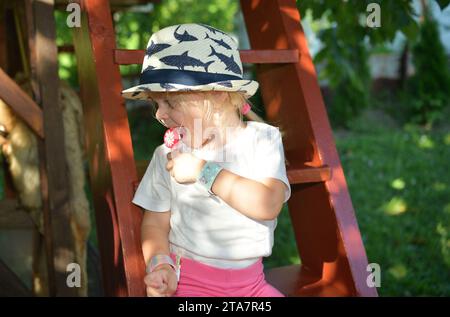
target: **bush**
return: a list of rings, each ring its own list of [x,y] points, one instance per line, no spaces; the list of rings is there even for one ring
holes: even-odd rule
[[[421,27],[419,39],[413,50],[413,60],[416,70],[415,75],[409,80],[407,89],[411,99],[408,106],[407,115],[411,122],[425,125],[430,127],[436,122],[443,119],[444,108],[448,106],[448,102],[450,86],[450,80],[449,67],[445,51],[439,36],[438,26],[431,16],[427,14]]]

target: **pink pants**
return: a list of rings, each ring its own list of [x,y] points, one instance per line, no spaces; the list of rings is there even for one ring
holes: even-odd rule
[[[248,267],[241,269],[223,269],[210,266],[188,258],[181,258],[181,272],[175,297],[284,297],[284,295],[265,281],[263,269],[262,259]],[[171,253],[171,257],[175,260],[175,255]]]

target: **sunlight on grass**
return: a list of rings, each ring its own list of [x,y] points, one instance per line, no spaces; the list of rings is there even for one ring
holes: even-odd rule
[[[390,201],[382,206],[382,209],[386,214],[391,215],[398,215],[402,214],[407,211],[407,205],[404,199],[400,197],[393,197]]]
[[[419,139],[418,140],[418,146],[423,149],[430,149],[434,148],[434,143],[432,139],[429,136],[425,135],[421,135]]]
[[[447,188],[447,184],[440,182],[434,182],[432,186],[434,190],[439,191],[445,191]]]
[[[301,263],[300,259],[298,255],[293,256],[289,257],[289,262],[292,264],[299,264]]]
[[[444,144],[449,145],[450,145],[450,133],[447,133],[444,138]]]
[[[444,209],[444,213],[449,214],[450,214],[450,203],[449,203],[445,205]]]
[[[396,179],[391,182],[391,187],[398,190],[403,190],[405,187],[405,183],[403,179],[399,178]]]
[[[396,279],[403,279],[408,273],[407,268],[402,264],[397,264],[390,268],[389,268],[388,272]]]
[[[436,228],[436,232],[439,234],[440,238],[441,250],[443,257],[445,263],[450,267],[450,243],[449,230],[440,222],[439,222]]]

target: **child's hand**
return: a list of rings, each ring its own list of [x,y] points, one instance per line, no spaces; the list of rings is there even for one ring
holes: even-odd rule
[[[173,295],[176,291],[178,282],[176,274],[172,266],[163,264],[159,266],[152,272],[146,275],[144,281],[147,286],[146,290],[148,297],[169,297]]]
[[[198,176],[206,161],[198,158],[190,153],[171,152],[167,154],[168,162],[166,165],[166,169],[170,174],[177,182],[182,184],[189,183],[194,183],[197,179]]]

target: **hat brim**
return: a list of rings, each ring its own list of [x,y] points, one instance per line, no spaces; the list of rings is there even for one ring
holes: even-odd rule
[[[146,84],[141,84],[122,91],[122,96],[127,99],[143,100],[147,100],[146,92],[160,92],[207,91],[242,92],[248,99],[255,94],[259,86],[258,82],[251,80],[230,80],[228,81],[216,82],[203,85],[191,86],[186,85],[169,83],[165,84],[156,83]]]

